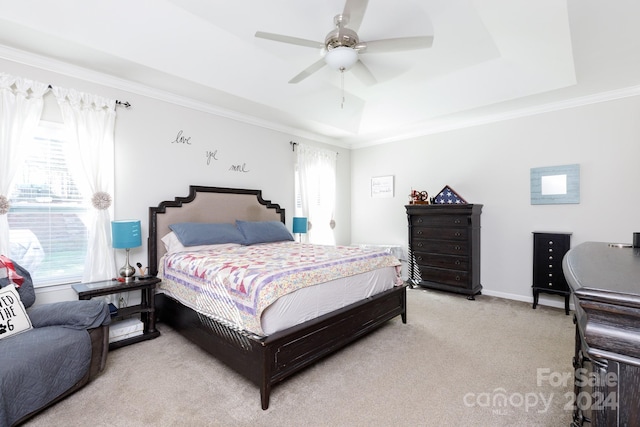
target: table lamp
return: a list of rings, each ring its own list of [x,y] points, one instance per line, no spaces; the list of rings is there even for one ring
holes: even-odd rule
[[[130,248],[138,247],[142,245],[141,236],[141,228],[139,220],[120,220],[116,221],[112,221],[112,246],[116,249],[126,249],[126,261],[124,266],[119,271],[120,276],[124,278],[125,282],[130,282],[134,280],[135,269],[129,263],[129,252]]]
[[[306,234],[307,232],[308,226],[308,222],[306,217],[294,217],[293,220],[293,233],[299,235],[299,241],[301,241],[301,234]]]

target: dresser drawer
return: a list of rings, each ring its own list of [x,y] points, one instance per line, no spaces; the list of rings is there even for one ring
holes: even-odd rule
[[[418,266],[422,280],[425,281],[431,281],[458,287],[468,287],[470,284],[470,277],[468,272],[464,271],[451,270],[422,266]]]
[[[444,241],[420,239],[413,239],[413,252],[416,253],[420,252],[425,253],[432,253],[452,255],[467,255],[469,252],[469,241]]]
[[[420,226],[416,227],[412,227],[412,237],[415,239],[432,239],[455,240],[461,240],[465,241],[468,240],[469,233],[467,228],[446,228],[424,227]]]
[[[469,258],[466,256],[461,256],[437,254],[425,252],[414,252],[414,258],[416,263],[420,266],[426,266],[466,271],[469,267]]]
[[[471,217],[468,215],[415,215],[411,217],[413,226],[427,225],[431,226],[454,227],[465,227],[471,225]]]

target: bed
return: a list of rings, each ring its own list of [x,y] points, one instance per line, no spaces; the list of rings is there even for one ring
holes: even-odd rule
[[[164,201],[149,209],[149,236],[148,243],[149,273],[164,279],[156,295],[156,315],[159,321],[165,323],[259,387],[262,409],[266,410],[269,406],[270,393],[273,386],[320,359],[353,342],[399,315],[406,324],[406,287],[395,278],[394,282],[375,289],[370,288],[364,297],[300,323],[280,323],[277,315],[272,316],[271,326],[236,324],[235,320],[205,312],[200,305],[196,306],[173,287],[181,278],[170,274],[170,270],[180,261],[199,260],[200,252],[168,254],[162,239],[172,233],[175,224],[191,223],[234,224],[245,221],[249,224],[260,223],[285,223],[285,210],[278,205],[263,199],[260,190],[253,190],[198,186],[190,186],[187,197],[177,197],[172,201]],[[370,271],[351,277],[351,283],[372,281]],[[307,291],[318,292],[319,284],[293,292],[292,298]],[[276,242],[288,251],[296,242]],[[260,313],[263,318],[267,311],[278,312],[270,306]],[[246,246],[229,250],[247,251]],[[341,282],[330,280],[327,285]],[[381,282],[389,279],[375,279]]]

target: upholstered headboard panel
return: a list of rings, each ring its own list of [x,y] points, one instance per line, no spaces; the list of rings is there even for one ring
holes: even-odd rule
[[[189,196],[183,197],[177,197],[172,201],[163,201],[156,207],[149,207],[148,265],[150,274],[156,275],[158,271],[158,262],[165,252],[165,248],[160,239],[170,232],[169,226],[174,223],[185,222],[234,223],[236,219],[250,221],[278,221],[285,222],[285,211],[280,206],[262,198],[260,190],[235,189],[229,188],[197,186],[190,186]]]

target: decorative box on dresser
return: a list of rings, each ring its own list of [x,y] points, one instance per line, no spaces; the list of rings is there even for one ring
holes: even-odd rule
[[[481,293],[482,287],[480,280],[480,217],[483,205],[479,204],[414,204],[406,206],[409,234],[409,257],[408,272],[410,285],[454,292],[468,295],[468,299],[473,300],[474,296]]]
[[[533,232],[533,283],[532,287],[533,295],[533,310],[538,305],[539,293],[545,293],[563,296],[565,300],[565,313],[569,315],[570,290],[566,280],[562,271],[562,261],[565,254],[570,248],[570,238],[572,233],[564,232]]]
[[[578,245],[567,253],[563,261],[563,270],[573,294],[575,309],[574,321],[576,325],[574,367],[574,392],[570,403],[574,403],[573,426],[587,425],[591,427],[610,426],[640,426],[640,285],[640,249],[611,247],[608,243],[589,242]]]

